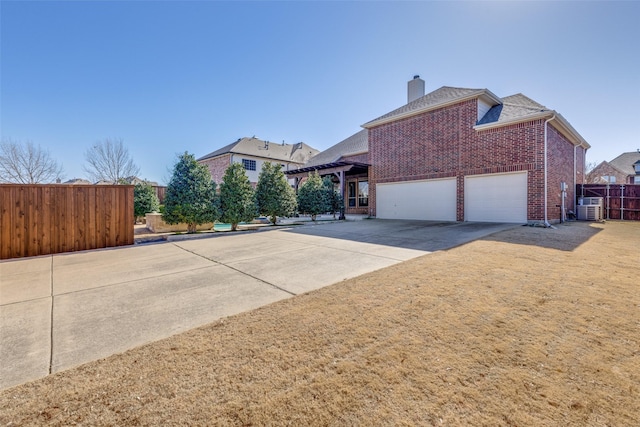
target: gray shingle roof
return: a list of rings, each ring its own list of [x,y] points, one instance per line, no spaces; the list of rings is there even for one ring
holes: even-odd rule
[[[310,158],[320,152],[304,143],[288,144],[280,144],[266,141],[253,137],[249,138],[245,137],[197,159],[197,161],[200,161],[216,157],[227,153],[242,154],[268,159],[272,159],[276,161],[293,162],[303,164]]]
[[[627,175],[635,175],[634,164],[640,160],[640,153],[636,151],[637,152],[626,152],[620,155],[614,159],[608,162],[609,164],[622,172]]]
[[[461,88],[444,86],[419,98],[403,106],[362,125],[366,127],[380,121],[384,122],[397,117],[402,117],[418,111],[427,110],[432,107],[435,107],[478,95],[479,96],[489,92],[485,89],[479,89]]]
[[[364,129],[321,152],[310,159],[305,165],[305,167],[314,166],[336,162],[341,158],[351,154],[367,152],[368,150],[368,131]]]
[[[536,102],[522,94],[518,93],[501,99],[502,103],[493,107],[478,121],[478,125],[500,122],[507,122],[543,112],[552,112],[548,108]]]

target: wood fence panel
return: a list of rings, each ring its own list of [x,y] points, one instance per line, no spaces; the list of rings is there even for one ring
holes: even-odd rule
[[[584,185],[577,185],[576,192],[579,198],[582,194],[586,197],[602,197],[604,204],[604,219],[627,220],[640,221],[640,185],[636,184],[612,184],[608,186],[601,184],[586,184]]]
[[[133,186],[51,185],[0,184],[0,259],[42,255],[134,244]]]
[[[86,232],[88,241],[86,249],[97,249],[96,222],[96,211],[97,207],[96,200],[96,193],[95,188],[88,188],[88,197],[87,202],[85,206],[85,215],[87,219],[87,228]]]

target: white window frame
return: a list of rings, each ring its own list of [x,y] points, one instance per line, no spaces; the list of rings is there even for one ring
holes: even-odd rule
[[[256,160],[250,159],[242,159],[241,158],[244,169],[250,171],[256,171],[257,169],[257,164]]]

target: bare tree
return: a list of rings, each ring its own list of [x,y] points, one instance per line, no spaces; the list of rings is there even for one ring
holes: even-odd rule
[[[9,139],[3,140],[0,144],[0,182],[27,184],[46,183],[51,183],[63,177],[63,167],[56,160],[52,158],[49,152],[39,146],[35,146],[30,140],[25,143],[19,143]]]
[[[139,175],[139,168],[133,161],[121,138],[113,139],[107,139],[97,142],[85,153],[85,157],[87,164],[84,168],[94,181],[108,181],[116,184],[120,183],[126,178]]]
[[[598,163],[594,161],[592,162],[587,162],[585,165],[585,183],[587,184],[591,184],[600,183],[601,181],[601,177],[594,173],[592,173],[598,165]]]

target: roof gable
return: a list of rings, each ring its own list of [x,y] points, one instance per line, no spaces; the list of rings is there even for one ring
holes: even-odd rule
[[[493,123],[498,123],[509,122],[544,113],[551,113],[551,110],[520,93],[502,98],[502,103],[494,106],[477,122],[477,125],[483,125]]]
[[[322,165],[323,164],[333,163],[339,160],[343,157],[350,155],[367,152],[368,150],[368,131],[364,129],[321,152],[310,159],[305,165],[305,167]]]
[[[238,140],[200,158],[196,161],[202,161],[230,153],[235,154],[242,154],[276,161],[291,162],[303,164],[311,157],[317,154],[317,150],[304,143],[288,144],[280,144],[262,140],[255,137],[238,139]]]
[[[499,98],[486,89],[459,88],[455,87],[444,86],[386,114],[364,124],[363,127],[367,128],[425,112],[439,108],[469,99],[484,97],[492,104],[497,104],[501,101]]]
[[[627,175],[635,175],[634,164],[640,161],[640,152],[626,152],[620,155],[614,159],[608,162],[612,166]]]

